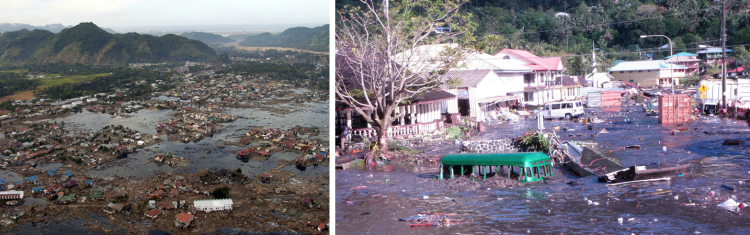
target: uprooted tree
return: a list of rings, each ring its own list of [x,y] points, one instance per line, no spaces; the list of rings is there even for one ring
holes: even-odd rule
[[[387,133],[393,122],[405,114],[394,112],[400,104],[407,104],[418,95],[433,91],[447,82],[439,77],[457,64],[462,57],[464,45],[472,42],[474,23],[470,21],[471,15],[460,8],[468,0],[447,0],[443,1],[427,0],[360,0],[357,3],[337,10],[336,37],[336,101],[351,108],[361,115],[376,131],[378,137],[377,144],[385,149],[387,145]],[[434,49],[441,46],[440,50]],[[368,109],[372,115],[368,115]]]

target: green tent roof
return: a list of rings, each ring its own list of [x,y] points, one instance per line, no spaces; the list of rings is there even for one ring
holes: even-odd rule
[[[444,156],[441,160],[442,165],[483,165],[524,166],[528,163],[551,159],[546,154],[539,152],[527,152],[523,153],[473,153],[451,154]]]
[[[65,201],[71,201],[75,199],[76,195],[71,193],[72,194],[66,195],[58,199],[59,200],[64,202]]]
[[[91,191],[89,195],[89,198],[94,199],[102,198],[103,194],[103,192],[99,191]]]

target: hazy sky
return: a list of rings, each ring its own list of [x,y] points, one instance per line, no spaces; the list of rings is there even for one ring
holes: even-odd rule
[[[149,29],[160,28],[156,26],[217,25],[262,25],[266,24],[285,25],[322,25],[328,23],[330,9],[328,0],[0,0],[0,23],[24,23],[39,26],[57,23],[65,25],[75,25],[81,22],[93,22],[101,27],[111,28],[118,31],[144,28]]]

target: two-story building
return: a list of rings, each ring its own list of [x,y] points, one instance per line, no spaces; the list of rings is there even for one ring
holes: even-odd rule
[[[685,66],[687,68],[685,72],[686,76],[694,74],[698,72],[701,59],[699,59],[697,54],[695,54],[684,52],[682,52],[665,58],[666,62],[674,64],[679,65]]]
[[[714,47],[708,47],[706,48],[698,51],[697,54],[697,58],[701,60],[706,64],[714,64],[721,59],[723,55],[722,48]],[[733,50],[729,49],[726,49],[727,56],[728,58]]]
[[[686,72],[688,68],[684,66],[671,64],[663,60],[647,60],[645,61],[624,61],[617,64],[611,68],[609,72],[614,81],[620,81],[632,83],[640,87],[663,86],[671,86],[673,81],[675,85],[679,85],[679,78],[685,77]]]
[[[560,95],[554,96],[556,90],[562,88],[562,82],[557,80],[557,77],[562,76],[562,72],[565,70],[560,57],[539,57],[529,52],[523,50],[507,49],[503,49],[493,56],[501,61],[510,61],[514,60],[520,62],[521,65],[533,71],[523,73],[524,95],[524,103],[528,105],[542,105],[548,102],[561,100]]]

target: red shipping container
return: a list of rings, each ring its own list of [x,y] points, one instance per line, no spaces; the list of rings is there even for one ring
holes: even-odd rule
[[[658,107],[659,111],[659,123],[665,124],[669,124],[689,122],[691,117],[690,114],[691,113],[690,98],[688,95],[664,95],[659,97],[659,103]]]
[[[621,106],[621,93],[616,91],[602,91],[601,94],[602,103],[602,107],[617,107]]]

